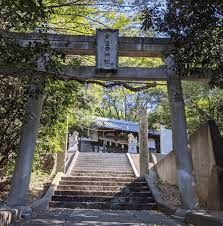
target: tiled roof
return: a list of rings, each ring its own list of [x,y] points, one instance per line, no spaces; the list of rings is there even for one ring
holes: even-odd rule
[[[130,121],[120,120],[107,118],[99,117],[93,117],[94,125],[99,128],[105,128],[118,130],[130,132],[138,132],[139,130],[139,128],[138,123]],[[156,135],[158,136],[159,134],[159,132],[153,130],[149,130],[149,134]]]

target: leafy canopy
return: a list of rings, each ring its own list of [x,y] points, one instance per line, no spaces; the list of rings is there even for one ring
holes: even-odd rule
[[[158,35],[166,36],[171,38],[174,47],[168,54],[172,56],[176,64],[175,64],[177,71],[183,75],[187,75],[195,67],[201,68],[204,72],[208,70],[213,70],[215,75],[212,79],[212,84],[223,87],[223,65],[223,7],[223,2],[220,0],[205,0],[207,1],[200,0],[194,1],[180,0],[167,0],[166,5],[162,7],[159,1],[143,10],[142,15],[143,27],[147,29],[152,27]]]

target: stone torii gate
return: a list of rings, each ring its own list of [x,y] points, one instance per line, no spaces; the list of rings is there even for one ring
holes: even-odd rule
[[[177,158],[177,175],[178,183],[184,207],[187,209],[193,209],[196,204],[196,196],[191,157],[190,151],[188,145],[187,127],[185,113],[183,96],[181,84],[181,79],[192,80],[197,80],[201,79],[205,80],[209,79],[210,74],[204,74],[197,69],[188,77],[179,77],[172,69],[172,64],[171,59],[164,59],[165,65],[157,68],[118,67],[118,56],[137,57],[155,57],[164,58],[163,53],[171,47],[170,39],[164,38],[121,37],[118,37],[118,30],[97,30],[97,36],[76,36],[60,34],[45,34],[48,40],[51,48],[61,50],[68,55],[96,55],[96,67],[92,66],[73,67],[73,66],[60,66],[59,77],[66,79],[73,79],[77,78],[82,79],[107,80],[148,81],[167,81],[168,93],[171,112],[171,118],[173,134],[173,143]],[[31,174],[32,164],[40,117],[43,97],[40,93],[37,98],[29,97],[27,103],[27,112],[33,113],[26,121],[23,126],[20,148],[20,152],[17,158],[10,195],[9,194],[8,205],[13,206],[21,206],[26,204],[25,202]],[[4,36],[14,40],[22,46],[35,45],[36,42],[43,42],[42,35],[34,33],[3,33]],[[33,82],[30,86],[30,91],[39,89],[43,83],[43,75],[38,75],[33,78]],[[39,56],[38,66],[37,70],[42,74],[42,72],[59,74],[52,71],[45,71],[46,56]],[[19,67],[15,69],[1,66],[0,71],[1,74],[13,75],[21,71]],[[23,73],[27,72],[22,68]]]

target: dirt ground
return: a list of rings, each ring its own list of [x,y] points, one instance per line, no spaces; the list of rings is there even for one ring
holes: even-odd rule
[[[42,197],[42,196],[47,190],[53,178],[48,175],[49,174],[38,173],[34,173],[31,175],[30,188],[29,186],[28,199],[28,203],[30,204],[34,201]],[[0,181],[0,206],[5,204],[10,188],[10,180],[6,180],[4,181]]]
[[[118,226],[162,226],[182,226],[187,225],[182,222],[172,219],[158,211],[142,211],[120,210],[98,210],[76,209],[51,209],[47,211],[38,212],[33,214],[32,218],[24,221],[16,222],[16,226],[69,226],[103,226],[107,225]]]
[[[157,186],[159,188],[162,199],[165,200],[171,204],[177,207],[181,207],[182,206],[181,201],[179,190],[177,187],[178,186],[171,185],[167,183],[164,183],[160,181],[158,181]]]

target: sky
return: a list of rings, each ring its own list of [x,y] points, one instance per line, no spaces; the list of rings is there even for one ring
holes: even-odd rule
[[[107,11],[108,12],[112,12],[116,13],[117,17],[119,16],[123,16],[131,20],[131,23],[120,30],[120,36],[124,35],[125,36],[144,36],[148,37],[149,36],[153,37],[154,33],[150,32],[146,32],[141,29],[142,27],[142,20],[139,19],[139,16],[142,11],[143,10],[147,7],[149,7],[159,3],[165,4],[166,0],[123,0],[123,4],[115,4],[121,1],[119,0],[103,0],[105,1],[101,1],[104,5],[105,6],[100,6],[101,10]],[[104,17],[100,17],[101,21],[105,24],[105,28],[112,28],[113,24],[114,21],[110,21],[106,16]],[[113,2],[113,6],[112,4],[108,4],[109,2]]]

